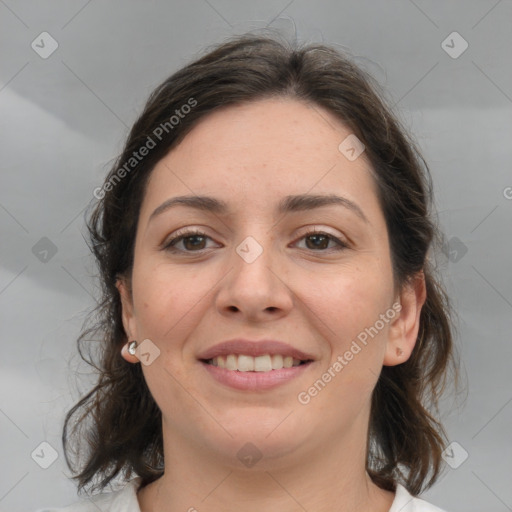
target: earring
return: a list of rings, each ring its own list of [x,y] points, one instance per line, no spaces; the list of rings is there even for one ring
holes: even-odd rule
[[[398,347],[396,350],[396,352],[397,356],[401,356],[403,354],[403,350],[402,349]]]
[[[137,341],[133,340],[135,341],[131,341],[128,345],[128,351],[131,355],[135,355],[136,354],[137,342]]]

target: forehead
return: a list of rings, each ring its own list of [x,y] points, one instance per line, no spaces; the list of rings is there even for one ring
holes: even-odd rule
[[[340,152],[339,146],[351,133],[350,129],[328,111],[319,106],[288,98],[272,98],[219,109],[203,118],[176,147],[158,162],[150,177],[141,215],[148,217],[151,209],[173,196],[194,194],[215,196],[245,209],[269,207],[279,202],[284,195],[309,193],[322,194],[340,193],[354,201],[363,199],[361,195],[376,194],[370,166],[364,154],[352,162]]]

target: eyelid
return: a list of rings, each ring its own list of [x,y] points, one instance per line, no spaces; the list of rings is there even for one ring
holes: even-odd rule
[[[167,237],[164,240],[160,245],[160,248],[164,250],[170,246],[171,242],[175,242],[176,243],[180,241],[179,239],[187,238],[195,235],[204,237],[213,240],[213,238],[206,233],[207,229],[200,227],[185,227],[177,230]]]
[[[353,244],[347,237],[332,233],[330,230],[315,226],[306,226],[300,229],[302,233],[297,236],[291,244],[294,245],[306,238],[315,234],[325,235],[329,238],[329,242],[333,242],[337,245],[328,249],[312,250],[314,249],[302,249],[310,252],[324,254],[328,254],[350,248]],[[186,238],[192,237],[195,235],[214,241],[216,243],[214,239],[206,233],[207,229],[196,227],[185,227],[174,232],[161,244],[160,249],[172,252],[190,255],[194,254],[201,255],[209,248],[200,249],[196,251],[190,251],[174,249],[174,246]]]
[[[299,237],[303,237],[305,235],[315,234],[316,233],[321,234],[325,234],[329,235],[334,238],[340,240],[338,241],[348,244],[352,242],[345,236],[347,235],[335,233],[326,228],[319,225],[310,225],[299,229],[300,233]]]

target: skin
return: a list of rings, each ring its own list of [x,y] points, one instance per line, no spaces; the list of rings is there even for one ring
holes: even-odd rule
[[[395,495],[374,485],[365,471],[366,447],[371,395],[383,365],[401,364],[409,358],[418,334],[420,310],[426,298],[423,274],[402,290],[394,289],[388,234],[366,154],[350,162],[337,147],[352,132],[328,111],[290,98],[262,100],[216,111],[201,121],[153,170],[141,208],[136,237],[131,294],[126,280],[117,281],[123,308],[123,321],[128,341],[149,339],[160,349],[160,356],[142,369],[149,388],[162,413],[165,460],[165,475],[137,493],[142,512],[209,511],[332,511],[388,511]],[[273,390],[252,392],[233,390],[215,381],[196,358],[200,351],[233,337],[282,340],[314,355],[316,361],[300,376]],[[398,301],[403,309],[305,406],[297,401],[298,393],[308,389],[347,350],[360,332],[372,325]],[[286,194],[338,194],[358,204],[369,222],[365,222],[347,207],[330,206],[279,216],[274,207]],[[180,206],[166,211],[149,221],[150,214],[168,198],[188,194],[213,196],[229,203],[232,213],[224,216]],[[180,228],[197,228],[210,238],[179,242],[175,254],[161,248]],[[234,249],[250,235],[263,247],[263,253],[252,263],[245,262]],[[248,441],[255,445],[263,457],[251,468],[244,466],[236,454]],[[349,246],[335,252],[336,242],[315,243],[307,235],[314,229],[331,234]],[[122,355],[129,363],[140,364],[138,357],[130,355],[124,345]]]

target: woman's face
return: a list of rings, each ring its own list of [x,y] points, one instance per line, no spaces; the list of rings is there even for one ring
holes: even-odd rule
[[[253,450],[265,457],[258,464],[285,454],[299,457],[344,439],[360,449],[365,446],[371,396],[383,364],[397,364],[406,360],[415,343],[419,310],[406,306],[409,295],[395,294],[387,230],[365,153],[354,159],[361,147],[343,141],[352,133],[326,110],[291,99],[267,99],[217,111],[202,120],[153,170],[141,208],[136,237],[131,298],[122,282],[123,320],[129,339],[148,340],[142,367],[147,384],[163,415],[164,438],[202,448],[200,454],[240,465],[241,454]],[[199,357],[213,346],[236,337],[252,341],[278,340],[302,351],[313,359],[309,364],[282,370],[243,372],[208,365]],[[226,204],[226,210],[201,209],[181,204],[159,209],[161,205],[178,196],[206,196]],[[341,202],[319,206],[298,201],[285,203],[292,207],[281,211],[279,207],[288,196],[340,196]],[[247,380],[239,388],[232,385],[233,372]],[[172,243],[173,238],[190,231],[202,233]],[[252,358],[230,358],[239,364],[252,363]],[[289,376],[277,384],[276,374]],[[264,365],[269,359],[262,356],[256,363]],[[124,357],[131,362],[139,361],[124,352]],[[403,353],[395,356],[399,346]]]

